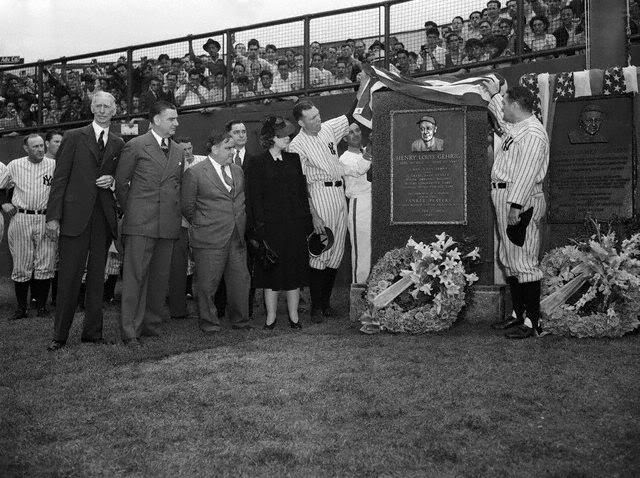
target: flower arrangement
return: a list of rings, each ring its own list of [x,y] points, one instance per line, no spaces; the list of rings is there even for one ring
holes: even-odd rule
[[[444,232],[435,236],[437,240],[428,244],[409,239],[405,247],[391,250],[380,259],[373,268],[368,281],[366,295],[371,308],[361,316],[362,327],[360,330],[366,333],[374,333],[384,331],[418,334],[443,330],[451,327],[465,303],[465,294],[467,287],[478,280],[476,273],[468,273],[465,267],[479,259],[479,248],[457,243]],[[375,299],[384,291],[404,277],[409,284],[407,288],[398,295],[386,306],[379,308],[373,305]]]
[[[543,300],[575,278],[578,270],[587,271],[583,285],[563,303],[544,315],[542,325],[545,331],[554,334],[578,337],[619,337],[639,326],[638,315],[640,311],[640,233],[633,234],[630,238],[618,242],[615,232],[602,233],[600,225],[594,221],[596,232],[589,239],[552,250],[545,255],[541,263],[543,272],[542,291]]]

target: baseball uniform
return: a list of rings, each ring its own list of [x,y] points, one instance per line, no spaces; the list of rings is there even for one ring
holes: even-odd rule
[[[340,157],[340,162],[344,165],[345,195],[349,198],[348,227],[351,243],[352,277],[352,283],[365,283],[369,275],[371,264],[371,216],[372,212],[371,203],[371,184],[367,179],[367,174],[372,162],[364,159],[362,153],[357,153],[347,150]]]

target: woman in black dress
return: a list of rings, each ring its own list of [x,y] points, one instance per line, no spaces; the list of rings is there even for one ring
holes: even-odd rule
[[[299,155],[285,151],[296,129],[292,123],[280,117],[269,117],[262,126],[260,138],[261,144],[267,151],[249,161],[246,172],[246,204],[249,234],[258,242],[263,241],[279,256],[275,266],[265,268],[259,259],[255,261],[253,273],[253,288],[264,288],[267,313],[265,328],[272,329],[275,325],[279,291],[286,291],[289,323],[292,328],[300,328],[298,306],[301,287],[308,285],[308,254],[306,238],[312,230],[312,224],[305,177],[302,172]]]

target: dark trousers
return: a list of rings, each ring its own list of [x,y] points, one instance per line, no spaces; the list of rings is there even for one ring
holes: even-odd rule
[[[121,309],[121,330],[122,338],[125,342],[146,335],[158,335],[157,329],[162,321],[164,313],[163,307],[168,286],[172,252],[174,240],[154,238],[143,236],[126,235],[124,242],[124,252]]]
[[[248,298],[250,283],[250,276],[247,268],[246,247],[235,232],[224,248],[218,249],[194,248],[193,251],[196,268],[197,301],[199,316],[199,326],[205,332],[217,329],[220,325],[213,299],[222,276],[225,280],[227,296],[227,315],[231,323],[235,325],[241,325],[248,322]]]
[[[170,315],[173,317],[182,317],[187,315],[186,289],[187,281],[188,257],[188,228],[181,228],[179,239],[174,242],[171,260],[171,266],[169,284],[169,303]]]
[[[87,271],[86,280],[85,313],[82,339],[93,340],[102,338],[103,320],[103,297],[104,275],[107,253],[112,238],[107,221],[99,201],[96,201],[91,219],[83,232],[78,236],[69,236],[61,235],[59,239],[59,259],[58,282],[54,328],[54,341],[66,342],[78,302],[78,296],[85,267]]]

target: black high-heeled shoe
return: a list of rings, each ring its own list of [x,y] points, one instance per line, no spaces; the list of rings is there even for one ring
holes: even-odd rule
[[[300,322],[298,318],[298,322],[293,322],[289,316],[289,324],[290,328],[295,329],[300,329],[302,328]]]
[[[263,327],[263,329],[269,330],[273,330],[275,327],[277,320],[276,318],[273,323],[269,324],[265,323]]]

